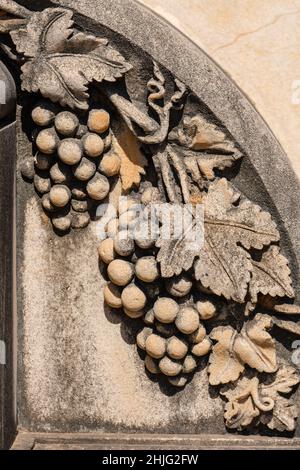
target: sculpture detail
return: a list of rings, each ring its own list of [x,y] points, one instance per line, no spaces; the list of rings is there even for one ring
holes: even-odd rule
[[[87,226],[96,213],[98,205],[105,201],[114,183],[120,178],[124,194],[130,195],[125,205],[106,226],[106,237],[98,248],[100,258],[106,265],[110,281],[105,288],[104,299],[108,305],[145,324],[136,337],[138,347],[145,352],[145,367],[150,374],[164,375],[173,387],[184,387],[192,377],[203,357],[208,357],[207,368],[210,385],[217,387],[226,401],[224,418],[227,428],[240,430],[260,424],[277,431],[294,431],[297,413],[291,398],[286,398],[300,381],[296,370],[278,357],[272,333],[274,326],[299,336],[300,330],[296,322],[280,319],[275,315],[300,314],[300,308],[289,301],[294,295],[288,261],[279,249],[280,234],[270,214],[246,198],[222,173],[244,157],[236,142],[218,122],[199,112],[192,114],[187,103],[192,93],[174,77],[172,90],[167,87],[163,70],[157,63],[153,63],[153,74],[147,82],[147,110],[138,107],[126,89],[126,81],[121,80],[132,68],[125,58],[104,39],[79,31],[74,25],[72,11],[61,8],[51,8],[34,14],[10,1],[0,1],[0,7],[9,14],[0,21],[0,32],[9,33],[13,44],[3,43],[4,50],[21,63],[22,90],[42,95],[43,99],[37,97],[32,109],[34,157],[22,163],[21,172],[26,179],[32,180],[55,230],[61,233]],[[191,244],[186,230],[178,236],[172,232],[167,239],[162,236],[163,216],[162,208],[166,203],[171,210],[177,205],[189,208],[191,217],[191,231],[196,225],[196,208],[201,205],[204,215],[204,239],[202,244]],[[120,236],[128,227],[135,232],[133,239]],[[155,178],[150,181],[147,163],[152,163]],[[143,237],[145,226],[150,227],[155,220],[155,228]],[[118,115],[118,129],[114,128],[111,118]],[[120,143],[123,138],[129,146],[127,152]]]

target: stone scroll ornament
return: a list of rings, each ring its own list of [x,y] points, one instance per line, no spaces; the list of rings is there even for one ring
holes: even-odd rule
[[[106,236],[98,248],[101,261],[106,264],[109,281],[104,290],[104,299],[108,306],[137,321],[142,325],[135,342],[143,355],[147,372],[168,381],[171,387],[184,387],[192,378],[199,364],[206,363],[209,382],[226,401],[224,416],[226,427],[237,430],[259,427],[281,432],[295,430],[297,414],[292,395],[300,379],[296,369],[277,355],[272,333],[277,327],[299,336],[300,328],[296,322],[284,319],[284,315],[300,315],[300,308],[292,302],[294,294],[288,261],[280,250],[280,234],[270,214],[243,196],[223,174],[243,158],[241,150],[227,131],[215,120],[188,105],[192,93],[175,77],[166,82],[165,71],[157,63],[153,63],[152,76],[148,77],[147,89],[135,91],[139,99],[132,99],[125,79],[133,67],[106,39],[82,32],[74,23],[72,10],[53,8],[34,13],[12,1],[0,0],[2,49],[20,65],[22,91],[33,95],[32,118],[33,157],[21,163],[21,171],[25,180],[32,181],[55,231],[59,234],[85,228],[118,183],[127,199],[115,217],[106,224]],[[197,222],[193,210],[201,205],[204,212],[204,243],[190,245],[187,230],[177,236],[166,238],[161,235],[162,219],[159,208],[167,203],[170,210],[178,206],[191,208],[191,228]],[[155,217],[157,236],[151,231],[145,238],[143,228]],[[135,238],[121,236],[128,225],[135,230]]]

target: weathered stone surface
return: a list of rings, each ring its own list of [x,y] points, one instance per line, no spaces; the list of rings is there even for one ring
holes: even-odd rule
[[[186,386],[184,391],[171,395],[168,389],[146,380],[132,344],[134,337],[120,310],[116,313],[107,308],[103,316],[103,299],[100,288],[103,283],[94,251],[98,244],[95,223],[84,231],[59,237],[52,233],[48,218],[38,209],[30,189],[26,189],[19,182],[19,216],[25,227],[25,233],[20,232],[21,245],[19,266],[23,316],[20,328],[26,341],[22,342],[22,365],[27,373],[23,377],[21,421],[26,427],[51,430],[106,429],[155,430],[158,426],[165,431],[183,428],[188,433],[202,426],[210,432],[224,432],[220,399],[210,396],[204,371],[197,371],[194,383],[189,384],[183,374],[172,384],[177,387]],[[136,110],[129,116],[118,93],[109,92],[111,99],[133,133],[132,115],[137,119],[136,125],[144,125],[145,136],[138,132],[128,140],[134,153],[139,149],[138,141],[144,144],[162,143],[167,136],[166,127],[171,107],[179,103],[186,91],[181,80],[199,95],[232,137],[226,137],[205,124],[210,111],[201,122],[197,120],[191,141],[178,131],[174,141],[183,148],[182,152],[197,152],[206,147],[237,152],[233,141],[243,148],[244,157],[239,172],[230,174],[234,185],[250,199],[262,206],[263,212],[243,200],[238,208],[237,199],[223,180],[212,183],[213,168],[224,169],[237,158],[226,157],[221,163],[203,161],[192,153],[187,167],[182,166],[181,155],[174,151],[174,144],[170,144],[166,152],[158,152],[155,169],[165,185],[169,200],[195,204],[203,199],[199,192],[190,192],[199,174],[193,171],[196,161],[211,197],[206,196],[208,223],[219,225],[231,223],[242,226],[246,219],[253,233],[259,232],[259,237],[243,235],[232,229],[231,245],[225,268],[233,266],[232,244],[244,260],[235,262],[234,273],[243,274],[232,278],[230,285],[218,277],[220,270],[200,260],[196,274],[208,290],[240,303],[244,301],[252,267],[245,250],[252,248],[259,250],[280,238],[266,211],[270,210],[280,229],[283,251],[292,263],[291,273],[297,290],[297,270],[293,258],[298,256],[298,236],[278,197],[278,187],[284,182],[280,173],[285,164],[276,142],[245,100],[221,72],[178,34],[175,43],[170,37],[166,44],[174,49],[159,50],[159,38],[165,35],[168,27],[159,28],[151,17],[141,15],[136,25],[126,18],[135,4],[125,1],[126,19],[120,26],[118,13],[111,15],[121,4],[110,2],[110,14],[97,8],[100,22],[120,32],[149,52],[178,78],[173,81],[177,88],[164,98],[164,107],[156,104],[156,89],[160,101],[166,88],[163,67],[152,66],[149,57],[122,39],[117,43],[121,53],[140,68],[142,63],[150,79],[147,86],[152,88],[147,105],[157,110],[158,120],[137,118]],[[224,351],[232,356],[239,373],[247,364],[261,372],[275,372],[274,344],[269,334],[253,325],[252,336],[246,329],[240,334],[233,333],[234,339]],[[138,282],[127,287],[108,303],[113,307],[124,307],[143,316],[147,298]],[[77,19],[82,26],[104,35],[114,44],[114,34],[88,19],[90,6],[86,1],[79,2],[56,2],[79,10],[86,15]],[[184,335],[196,330],[199,324],[199,313],[189,304],[181,307],[175,323]],[[140,158],[132,163],[127,152],[125,173],[121,166],[121,177],[126,189],[139,184],[145,166]],[[193,259],[178,268],[172,266],[173,256],[163,255],[160,260],[166,271],[170,265],[171,275],[193,267]],[[160,370],[170,376],[180,373],[182,366],[165,356]],[[215,253],[210,245],[222,245],[217,258],[228,254],[226,242],[223,234],[211,236],[208,253]],[[258,354],[250,358],[246,347],[251,339],[260,350],[266,348],[267,364],[260,362]],[[267,160],[275,154],[279,172],[272,175],[273,183],[261,155]],[[206,354],[212,344],[207,337],[195,345],[195,356]],[[29,157],[31,149],[24,134],[20,133],[20,158]],[[294,193],[300,194],[296,184],[292,192],[285,186],[293,216],[297,218],[297,206],[293,207]],[[111,186],[105,182],[107,192],[96,197],[89,185],[87,193],[96,200],[104,200]],[[119,256],[130,256],[135,248],[133,242],[126,253],[113,244]],[[197,115],[199,104],[194,96],[194,103],[188,102],[189,112]],[[211,367],[216,349],[223,340],[216,332]],[[216,360],[215,369],[211,369],[210,382],[220,383],[213,375],[220,366]],[[120,323],[123,336],[129,344],[122,344],[122,338],[115,338]],[[133,99],[143,107],[137,86]],[[128,74],[128,89],[137,80]],[[201,140],[199,129],[208,131],[205,139]],[[182,312],[193,312],[193,328],[190,314],[186,319]],[[243,215],[250,206],[251,219]],[[34,79],[40,88],[40,79],[36,72]],[[177,179],[169,174],[169,168],[178,175]],[[134,392],[134,408],[129,402]],[[86,95],[79,104],[85,106]],[[291,288],[288,273],[287,288]],[[191,177],[186,176],[187,169],[191,172]],[[114,128],[116,142],[119,136]],[[142,23],[144,32],[138,31]],[[282,349],[283,358],[288,354]],[[149,26],[153,31],[149,38]]]
[[[0,104],[0,223],[1,227],[0,234],[0,287],[1,291],[0,300],[0,339],[1,343],[0,376],[0,448],[9,448],[16,433],[15,398],[14,388],[15,370],[14,330],[15,326],[14,309],[14,287],[15,283],[13,249],[14,230],[12,221],[14,217],[14,181],[16,149],[16,125],[10,121],[14,111],[16,97],[14,84],[11,76],[5,66],[0,61],[0,78],[6,85],[6,104]]]

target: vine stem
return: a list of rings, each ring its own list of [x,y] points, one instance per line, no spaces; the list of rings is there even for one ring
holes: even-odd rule
[[[17,4],[15,1],[11,0],[0,0],[0,10],[2,10],[5,12],[18,17],[23,18],[28,18],[28,19],[32,16],[32,12],[26,8]]]

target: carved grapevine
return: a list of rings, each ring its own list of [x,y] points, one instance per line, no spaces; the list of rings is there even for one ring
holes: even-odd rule
[[[34,156],[21,162],[21,171],[25,179],[32,180],[55,230],[60,234],[87,226],[100,205],[105,202],[113,186],[120,179],[123,193],[130,196],[117,210],[115,217],[107,221],[105,237],[98,248],[101,261],[105,263],[110,281],[104,289],[104,299],[108,305],[145,324],[137,336],[137,345],[145,354],[145,367],[149,373],[166,377],[172,387],[184,387],[192,377],[203,357],[208,356],[207,370],[210,385],[220,387],[220,394],[227,400],[224,417],[227,428],[241,430],[247,427],[261,425],[280,432],[294,430],[297,411],[290,395],[300,380],[294,368],[278,359],[272,332],[274,326],[299,336],[300,330],[298,323],[259,313],[259,309],[279,314],[300,314],[300,309],[291,303],[283,303],[294,296],[288,261],[279,248],[280,234],[270,214],[243,196],[228,179],[220,176],[222,171],[233,166],[243,156],[232,138],[205,114],[190,112],[187,104],[190,93],[182,83],[174,79],[173,92],[168,91],[164,75],[158,64],[153,64],[153,75],[147,83],[147,104],[149,112],[144,111],[111,84],[127,74],[132,67],[121,54],[109,45],[109,41],[75,30],[72,11],[54,7],[35,14],[11,1],[0,2],[0,7],[8,13],[2,17],[0,32],[10,34],[17,55],[4,43],[4,51],[21,62],[23,91],[44,96],[35,101],[32,111]],[[166,206],[175,220],[177,206],[189,208],[190,226],[177,235],[174,226],[167,238],[163,236],[164,211]],[[200,205],[203,211],[203,239],[191,244],[189,234],[197,225],[197,209]],[[151,158],[155,171],[155,184],[151,183],[145,168]],[[111,124],[111,109],[118,114],[117,127]],[[128,227],[135,237],[123,236]]]

